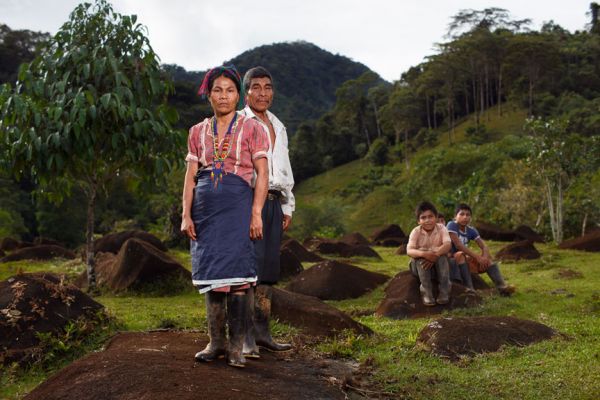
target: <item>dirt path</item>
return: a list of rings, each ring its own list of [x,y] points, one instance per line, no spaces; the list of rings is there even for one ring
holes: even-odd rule
[[[207,344],[207,338],[199,333],[179,332],[160,332],[138,333],[121,333],[113,338],[103,351],[91,354],[75,362],[58,372],[31,392],[25,399],[39,399],[49,400],[58,399],[118,400],[191,399],[312,399],[334,399],[357,398],[355,394],[348,397],[334,382],[341,382],[350,371],[318,360],[311,360],[294,353],[279,356],[264,351],[260,360],[249,361],[246,369],[238,369],[227,366],[223,359],[207,364],[194,362],[193,355]]]

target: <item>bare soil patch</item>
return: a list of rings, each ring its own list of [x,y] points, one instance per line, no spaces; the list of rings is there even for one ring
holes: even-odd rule
[[[322,362],[292,352],[280,355],[261,351],[261,359],[248,361],[246,368],[240,369],[227,366],[223,359],[208,363],[195,363],[194,354],[206,346],[207,337],[194,332],[161,332],[123,333],[114,337],[102,352],[92,353],[62,369],[31,392],[25,399],[32,400],[40,399],[47,400],[77,399],[100,400],[121,399],[152,400],[175,399],[182,400],[217,399],[343,399],[348,398],[342,390],[330,382],[344,382],[349,368],[329,368]],[[342,375],[328,375],[336,372]]]
[[[555,279],[572,279],[583,278],[583,274],[580,272],[569,269],[561,268],[554,276]]]
[[[471,293],[467,292],[465,287],[453,282],[450,297],[450,303],[443,305],[427,306],[423,305],[419,289],[420,284],[417,278],[413,276],[410,271],[402,271],[395,276],[389,283],[385,290],[386,297],[380,303],[376,311],[377,315],[383,316],[395,319],[416,318],[439,314],[446,310],[451,310],[457,308],[463,308],[476,306],[482,302],[482,297],[475,293]],[[434,296],[437,296],[437,284],[434,280]]]
[[[406,235],[399,225],[393,224],[389,224],[380,227],[373,232],[371,236],[373,244],[378,244],[378,242],[384,239],[391,238],[401,238],[406,237]]]
[[[288,248],[282,248],[280,251],[280,278],[285,279],[296,276],[304,270],[302,264],[295,254]]]
[[[358,232],[354,232],[345,235],[340,238],[339,241],[340,241],[353,246],[360,245],[368,246],[371,244],[370,243],[367,238]]]
[[[96,320],[97,312],[104,307],[72,285],[67,284],[62,276],[46,273],[16,275],[0,283],[0,365],[15,362],[22,364],[37,360],[41,354],[42,350],[37,333],[48,333],[59,334],[69,322],[75,321],[81,318],[85,320]]]
[[[538,322],[510,317],[449,317],[436,320],[427,325],[420,333],[417,339],[417,344],[437,355],[455,361],[462,357],[497,351],[503,346],[509,345],[514,346],[524,346],[551,338],[557,334],[555,330]]]
[[[110,252],[115,254],[119,252],[123,244],[130,238],[136,238],[149,243],[161,251],[166,252],[167,248],[162,242],[162,241],[155,236],[147,232],[139,230],[129,230],[116,233],[108,234],[94,242],[94,252]]]
[[[373,333],[370,328],[355,321],[347,314],[315,297],[309,296],[280,289],[273,288],[272,314],[282,322],[286,323],[298,328],[307,335],[332,337],[346,330],[350,330],[357,334],[369,334]]]
[[[543,236],[534,230],[530,227],[526,225],[519,225],[514,231],[518,237],[522,240],[530,240],[537,243],[545,243],[545,240]]]
[[[74,252],[59,246],[53,245],[41,245],[37,246],[22,248],[16,250],[0,259],[0,263],[12,261],[29,260],[48,260],[56,258],[74,259],[76,256]]]
[[[327,241],[321,241],[315,246],[314,251],[324,254],[334,255],[347,258],[356,257],[368,257],[381,259],[378,253],[369,246],[361,245],[349,245],[343,242],[332,240]]]
[[[316,254],[311,252],[307,249],[295,239],[289,239],[282,243],[282,250],[286,249],[290,251],[302,262],[316,262],[323,261],[322,257]]]
[[[511,242],[516,240],[520,240],[520,236],[519,238],[514,231],[508,230],[505,229],[493,224],[484,222],[477,222],[475,226],[479,233],[481,237],[485,240],[506,241]]]
[[[374,289],[388,280],[389,276],[382,274],[373,272],[348,264],[336,261],[330,260],[319,263],[300,273],[285,288],[290,291],[316,297],[323,300],[339,300],[359,297]]]
[[[600,231],[596,230],[590,233],[580,237],[564,241],[559,245],[559,248],[564,249],[570,249],[581,250],[585,251],[596,252],[600,251]]]
[[[0,250],[4,250],[5,252],[9,252],[18,249],[35,246],[34,245],[34,244],[29,242],[25,242],[19,241],[9,237],[7,237],[2,239],[0,243]]]
[[[525,240],[523,241],[516,242],[502,248],[496,255],[496,259],[505,261],[509,260],[516,261],[523,259],[530,260],[535,259],[539,259],[541,256],[540,252],[534,247],[533,241],[529,240]]]

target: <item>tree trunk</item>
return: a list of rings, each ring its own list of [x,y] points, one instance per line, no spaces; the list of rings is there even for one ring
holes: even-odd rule
[[[404,147],[405,147],[404,151],[405,155],[405,162],[406,168],[408,171],[409,167],[409,157],[408,150],[409,152],[408,145],[408,129],[404,129]]]
[[[437,98],[438,97],[434,96],[433,109],[433,116],[432,114],[434,129],[437,129]]]
[[[502,117],[502,105],[501,101],[502,85],[502,68],[500,65],[499,69],[498,82],[498,95],[497,99],[498,111],[498,116]]]
[[[425,96],[426,102],[427,120],[428,125],[428,129],[431,130],[432,128],[430,112],[429,96],[427,95]]]
[[[87,270],[88,286],[88,291],[93,293],[96,289],[95,261],[94,256],[94,241],[93,237],[94,227],[94,213],[97,190],[96,183],[94,182],[90,184],[88,192],[87,222],[86,241]]]
[[[374,110],[376,125],[378,136],[379,139],[381,136],[381,131],[379,117],[377,107],[374,100],[372,98],[371,103],[372,101],[372,106]]]
[[[584,236],[585,234],[587,222],[588,216],[588,215],[587,211],[584,215],[583,221],[582,224],[581,236]]]
[[[554,240],[558,245],[557,238],[557,226],[555,218],[554,206],[552,196],[552,191],[550,179],[546,178],[546,191],[550,221],[551,228],[552,234]]]
[[[489,67],[486,61],[485,68],[485,75],[486,95],[486,104],[487,102],[486,109],[488,110],[487,114],[486,112],[487,118],[488,123],[490,120],[490,114],[489,110],[492,106],[491,101],[491,94],[489,80]]]
[[[529,83],[529,88],[528,92],[529,102],[529,115],[530,117],[533,116],[533,90],[534,84],[533,86],[533,82],[530,78]]]
[[[563,203],[564,199],[562,187],[562,179],[560,176],[558,180],[557,201],[556,207],[557,211],[557,217],[556,215],[557,224],[557,239],[556,243],[559,244],[563,241]]]

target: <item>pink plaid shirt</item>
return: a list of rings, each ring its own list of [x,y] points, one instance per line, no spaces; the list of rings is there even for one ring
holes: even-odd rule
[[[269,140],[267,134],[262,126],[258,122],[251,118],[246,117],[238,113],[238,122],[235,131],[231,133],[230,148],[229,153],[224,163],[224,172],[238,175],[251,185],[254,167],[252,160],[260,158],[266,158],[269,145]],[[186,157],[186,161],[191,162],[199,162],[199,169],[212,169],[213,157],[213,136],[211,128],[211,119],[208,118],[203,121],[195,125],[189,130],[188,143],[188,152]]]

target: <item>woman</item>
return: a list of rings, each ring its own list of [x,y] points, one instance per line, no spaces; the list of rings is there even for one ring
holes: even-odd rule
[[[182,223],[181,230],[191,238],[192,274],[193,283],[201,293],[206,293],[206,304],[210,341],[206,348],[195,355],[196,360],[208,362],[225,355],[230,366],[244,367],[245,361],[242,352],[244,338],[247,301],[246,290],[257,282],[255,256],[251,239],[262,239],[262,208],[267,194],[268,176],[267,152],[269,138],[257,122],[236,112],[236,106],[240,99],[241,79],[234,66],[224,66],[211,69],[205,76],[199,93],[209,99],[214,115],[191,128],[188,140],[187,168],[184,182]],[[257,176],[254,195],[251,186],[254,169]],[[229,330],[229,342],[227,346],[225,327],[227,323]]]

